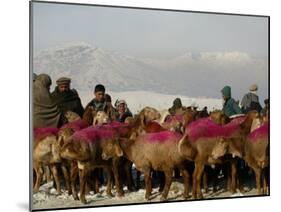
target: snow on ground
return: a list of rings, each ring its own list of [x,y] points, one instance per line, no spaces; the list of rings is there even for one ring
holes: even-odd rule
[[[206,106],[208,107],[208,110],[221,109],[222,107],[222,100],[213,98],[203,97],[190,97],[179,95],[164,94],[147,91],[135,91],[117,92],[105,91],[111,95],[113,105],[117,99],[124,99],[127,103],[130,110],[134,113],[136,113],[146,106],[150,106],[155,108],[159,110],[167,109],[171,107],[174,99],[177,98],[181,98],[183,106],[189,106],[195,103],[199,106],[199,110]],[[93,92],[80,91],[79,93],[82,103],[84,106],[93,99]]]
[[[42,185],[39,192],[33,195],[33,209],[54,208],[80,207],[108,205],[117,205],[139,203],[160,202],[161,195],[158,191],[158,188],[154,188],[152,193],[151,200],[148,201],[144,199],[145,194],[145,190],[141,189],[135,192],[130,192],[125,188],[125,197],[117,197],[114,188],[112,194],[113,192],[114,197],[108,197],[105,193],[105,188],[106,187],[102,186],[99,194],[93,194],[92,192],[88,195],[86,195],[86,199],[89,203],[85,205],[79,201],[75,201],[72,197],[68,195],[66,191],[63,191],[62,195],[57,195],[55,190],[52,186],[52,182]],[[252,189],[246,188],[246,192],[242,194],[238,191],[237,193],[233,195],[229,192],[222,189],[220,189],[216,192],[209,191],[209,193],[204,195],[204,199],[215,198],[233,197],[246,196],[251,196],[256,195],[256,189]],[[184,200],[181,195],[183,191],[183,184],[177,181],[174,181],[171,186],[170,191],[168,195],[168,201]],[[193,199],[189,198],[187,201]]]

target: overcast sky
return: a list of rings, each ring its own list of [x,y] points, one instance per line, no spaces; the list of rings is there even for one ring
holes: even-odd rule
[[[42,49],[73,42],[84,42],[127,55],[152,58],[162,58],[175,57],[188,52],[199,53],[197,52],[230,51],[238,51],[245,52],[253,56],[266,58],[268,50],[268,30],[267,19],[262,17],[255,17],[193,13],[161,11],[144,10],[117,8],[59,4],[38,3],[34,3],[34,48],[35,52]]]

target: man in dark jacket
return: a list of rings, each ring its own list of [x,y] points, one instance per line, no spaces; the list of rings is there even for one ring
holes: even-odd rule
[[[106,111],[107,105],[105,97],[105,87],[101,84],[99,84],[95,86],[95,88],[94,92],[95,98],[90,101],[87,105],[86,108],[90,106],[91,106],[97,111]]]
[[[230,86],[226,86],[221,90],[223,97],[224,102],[223,107],[223,109],[222,109],[225,115],[229,117],[237,114],[241,114],[242,112],[240,108],[237,104],[235,100],[231,97],[231,88]]]
[[[74,89],[70,89],[71,78],[61,77],[56,81],[57,85],[55,89],[52,93],[51,96],[53,100],[60,110],[64,113],[68,111],[71,111],[76,113],[81,117],[83,116],[84,110],[83,106],[82,106],[80,98],[76,90]]]
[[[250,92],[244,95],[243,99],[242,100],[241,105],[243,113],[246,113],[252,110],[257,110],[255,111],[261,112],[262,108],[259,102],[259,98],[257,94],[256,93],[258,89],[258,86],[254,84],[249,89]]]

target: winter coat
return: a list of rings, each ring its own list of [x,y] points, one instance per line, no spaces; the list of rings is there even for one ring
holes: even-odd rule
[[[45,127],[58,127],[61,125],[62,119],[62,114],[59,110],[56,104],[53,102],[48,88],[51,84],[51,79],[48,75],[44,74],[39,74],[36,78],[33,84],[33,126],[34,128]]]
[[[53,92],[52,92],[51,96],[53,100],[57,105],[60,110],[64,113],[68,111],[71,111],[76,113],[81,117],[83,116],[84,110],[83,105],[82,107],[81,101],[77,92],[75,89],[70,90],[66,92],[59,92],[58,88],[57,86]]]
[[[105,111],[107,106],[107,105],[106,101],[100,102],[98,102],[95,98],[89,102],[86,107],[86,108],[90,106],[91,106],[97,111]]]
[[[244,95],[244,97],[242,99],[241,104],[242,110],[245,114],[246,113],[252,110],[257,110],[259,113],[262,109],[262,108],[259,102],[259,99],[257,95],[251,92]]]
[[[118,114],[117,119],[118,122],[124,122],[127,117],[133,117],[132,112],[131,114],[130,110],[127,109],[123,115],[121,117],[120,114]]]
[[[225,115],[229,117],[233,115],[239,114],[243,113],[242,112],[240,108],[237,104],[233,98],[231,98],[231,88],[229,86],[225,86],[221,91],[224,97],[225,95],[226,99],[223,105],[223,109],[222,109]]]

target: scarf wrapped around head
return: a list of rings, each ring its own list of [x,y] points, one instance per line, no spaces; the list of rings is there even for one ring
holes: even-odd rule
[[[58,126],[60,119],[61,114],[56,105],[52,100],[50,95],[49,88],[52,82],[50,77],[46,74],[39,74],[33,84],[33,126],[34,128],[43,127],[58,127]]]

